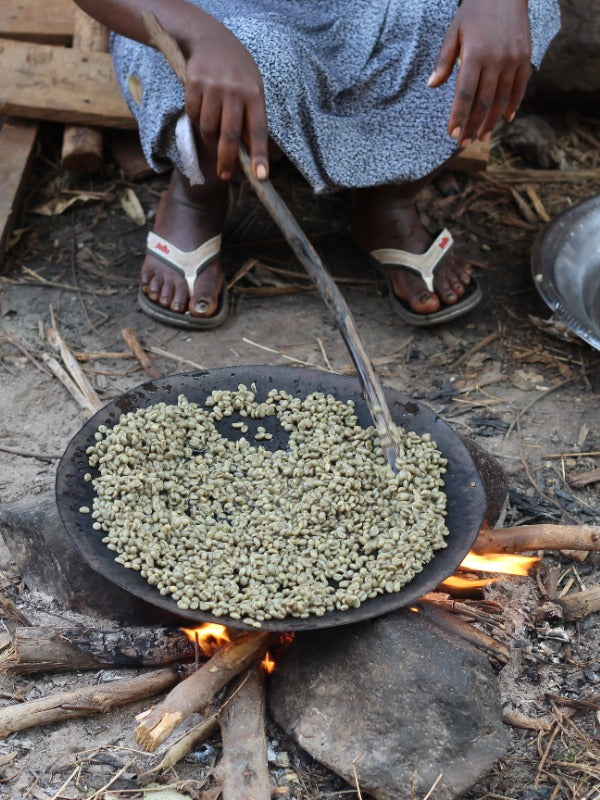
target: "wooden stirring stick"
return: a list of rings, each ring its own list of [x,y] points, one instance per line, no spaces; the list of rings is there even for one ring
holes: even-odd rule
[[[316,251],[269,180],[258,180],[252,172],[250,158],[244,146],[240,143],[239,158],[244,173],[261,201],[281,231],[297,258],[303,265],[332,316],[343,338],[357,371],[365,401],[371,415],[388,463],[396,470],[398,450],[395,434],[396,429],[380,382],[360,338],[351,312],[342,294],[322,263]],[[165,30],[152,12],[145,12],[142,17],[152,44],[162,53],[181,82],[185,83],[186,65],[185,58],[177,43]]]

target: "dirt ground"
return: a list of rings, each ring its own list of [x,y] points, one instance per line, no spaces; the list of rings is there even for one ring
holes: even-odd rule
[[[130,325],[163,375],[201,368],[246,364],[298,364],[352,374],[351,362],[332,321],[266,214],[243,182],[236,182],[223,245],[227,276],[234,281],[232,311],[223,328],[202,333],[177,330],[156,324],[136,308],[137,277],[146,239],[166,177],[160,175],[129,184],[110,159],[94,178],[78,178],[60,171],[60,130],[50,125],[44,132],[26,204],[0,279],[0,493],[2,505],[47,491],[53,484],[57,459],[85,419],[79,406],[43,365],[42,353],[54,354],[44,336],[52,316],[103,401],[145,381],[145,373],[125,345],[120,331]],[[459,432],[473,438],[497,458],[509,477],[510,494],[505,526],[539,523],[596,524],[600,516],[598,483],[574,489],[572,477],[600,466],[600,353],[542,323],[550,315],[531,283],[529,253],[544,218],[598,192],[597,181],[582,179],[518,182],[502,177],[507,169],[545,166],[531,152],[498,140],[487,174],[447,173],[419,199],[423,219],[432,232],[448,225],[461,248],[475,263],[486,299],[470,316],[434,329],[411,330],[390,309],[383,285],[350,240],[347,195],[315,197],[284,161],[274,165],[274,181],[341,286],[384,383],[428,404]],[[595,613],[576,623],[542,622],[533,615],[553,582],[564,594],[600,585],[598,553],[581,560],[549,551],[531,577],[506,579],[486,589],[486,598],[504,611],[491,632],[511,647],[511,662],[498,672],[505,708],[545,723],[539,730],[509,726],[509,755],[468,794],[468,800],[598,800],[600,796],[600,619]],[[93,799],[207,797],[208,774],[218,755],[218,741],[204,745],[162,779],[176,793],[141,791],[136,777],[153,759],[138,752],[133,737],[134,715],[146,706],[140,704],[105,715],[27,730],[0,741],[0,798]],[[346,785],[299,751],[272,725],[269,730],[271,769],[278,796],[295,800],[362,797],[360,791]],[[600,119],[566,114],[547,119],[555,134],[555,167],[596,168],[600,157]],[[98,624],[25,587],[5,549],[0,560],[0,591],[36,624]],[[0,678],[1,706],[123,674],[103,672]],[[145,220],[136,219],[130,192],[139,199]],[[17,624],[8,613],[3,616],[9,632]],[[58,214],[46,216],[50,203]]]

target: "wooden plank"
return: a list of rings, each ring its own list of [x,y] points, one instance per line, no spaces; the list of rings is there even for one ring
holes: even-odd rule
[[[39,126],[37,122],[25,120],[9,120],[3,122],[0,131],[0,185],[2,189],[0,196],[0,269],[2,268],[5,252],[10,234],[18,215],[32,161]]]
[[[76,6],[73,0],[3,0],[0,4],[0,37],[49,44],[70,44],[73,33],[73,20]]]
[[[448,169],[455,171],[472,172],[486,170],[489,162],[490,144],[479,140],[475,140],[467,147],[455,155],[448,165]]]
[[[78,124],[122,128],[133,128],[136,124],[120,92],[113,69],[111,57],[108,53],[83,53],[63,47],[29,43],[0,39],[0,114]]]

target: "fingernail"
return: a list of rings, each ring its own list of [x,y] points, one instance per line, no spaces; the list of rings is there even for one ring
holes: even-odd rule
[[[492,135],[491,131],[487,131],[482,135],[481,140],[482,142],[487,143],[490,141]]]
[[[228,171],[221,171],[220,176],[219,176],[221,180],[226,181],[230,180],[232,174]]]
[[[516,115],[516,111],[515,110],[508,118],[508,122],[512,122],[514,119]]]
[[[431,87],[434,83],[436,81],[437,75],[436,71],[434,70],[429,77],[427,81],[427,86]]]
[[[181,303],[176,303],[172,306],[172,310],[178,313],[182,312],[183,311],[183,307]]]
[[[265,180],[267,177],[267,173],[266,166],[262,163],[257,165],[256,170],[256,175],[259,180]]]
[[[451,133],[451,138],[458,139],[458,138],[460,134],[461,130],[460,126],[457,126]]]
[[[461,146],[463,149],[466,148],[471,145],[472,141],[472,139],[470,138],[466,138],[468,139],[464,139],[461,143]]]
[[[420,302],[422,303],[426,303],[430,298],[430,294],[428,293],[422,293],[419,298]]]

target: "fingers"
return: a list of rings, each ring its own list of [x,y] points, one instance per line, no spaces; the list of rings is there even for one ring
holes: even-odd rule
[[[454,100],[449,118],[448,128],[449,134],[463,147],[468,146],[473,139],[489,139],[493,130],[502,117],[512,121],[522,101],[526,88],[530,68],[528,64],[517,68],[512,64],[500,70],[487,68],[480,72],[476,68],[470,68],[468,62],[462,64],[458,75]]]
[[[531,66],[528,62],[518,69],[514,79],[510,98],[503,113],[506,119],[510,122],[514,117],[520,106],[523,99],[531,70]]]
[[[428,86],[434,88],[440,86],[450,77],[459,54],[459,49],[460,45],[457,27],[452,23],[444,39],[436,63],[435,68],[427,82]]]
[[[269,173],[268,150],[268,130],[265,101],[261,90],[259,97],[255,98],[255,102],[248,105],[246,109],[246,124],[247,136],[253,172],[259,180],[265,180]]]
[[[226,98],[222,110],[217,150],[217,174],[223,180],[229,180],[232,176],[236,164],[240,141],[244,112],[242,101],[239,97],[234,95]]]
[[[217,175],[223,180],[229,180],[233,175],[236,165],[240,141],[243,139],[248,142],[253,171],[258,180],[266,179],[269,173],[268,150],[268,132],[265,103],[262,91],[256,90],[245,98],[238,92],[224,93],[207,87],[197,99],[186,102],[186,111],[198,126],[201,139],[211,151],[217,152]]]

